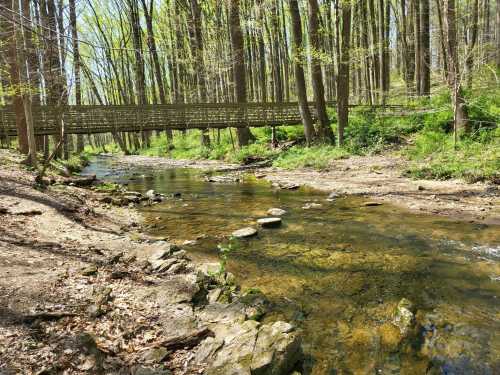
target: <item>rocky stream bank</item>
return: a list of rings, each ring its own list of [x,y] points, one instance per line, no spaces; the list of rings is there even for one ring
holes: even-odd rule
[[[287,322],[259,323],[269,304],[264,294],[253,290],[241,291],[231,274],[220,270],[218,264],[195,264],[183,249],[171,243],[143,235],[141,218],[132,207],[137,201],[152,203],[156,197],[129,192],[121,195],[120,201],[96,190],[78,187],[80,181],[55,178],[44,188],[32,186],[34,174],[19,167],[17,155],[2,150],[0,179],[0,374],[112,374],[151,375],[204,373],[209,374],[289,374],[300,369],[302,354],[300,332]]]

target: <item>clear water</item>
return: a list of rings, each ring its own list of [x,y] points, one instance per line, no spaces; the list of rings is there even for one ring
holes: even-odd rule
[[[237,249],[231,253],[228,269],[235,274],[242,288],[260,288],[274,304],[266,320],[285,319],[292,321],[303,330],[307,374],[416,374],[435,373],[458,374],[500,374],[500,227],[452,221],[436,216],[414,214],[393,206],[363,207],[363,198],[349,197],[327,202],[325,194],[306,189],[295,191],[274,190],[266,183],[250,178],[241,183],[223,184],[204,182],[202,172],[185,169],[163,170],[117,167],[112,159],[98,159],[86,170],[101,177],[129,183],[129,189],[142,192],[152,189],[165,194],[182,193],[182,199],[171,199],[143,210],[146,223],[151,224],[151,233],[182,241],[198,239],[197,245],[189,247],[192,256],[202,259],[217,260],[217,245],[234,230],[247,226],[255,226],[256,218],[265,217],[268,208],[277,207],[287,210],[282,227],[275,229],[260,229],[257,237],[239,242]],[[412,300],[417,322],[404,338],[392,323],[396,306],[403,297]],[[307,210],[302,207],[311,202],[320,203],[321,207]]]

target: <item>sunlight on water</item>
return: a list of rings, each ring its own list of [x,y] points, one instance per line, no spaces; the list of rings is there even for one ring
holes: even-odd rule
[[[194,258],[217,260],[216,245],[234,230],[247,226],[255,226],[256,219],[266,216],[268,208],[277,207],[287,210],[282,227],[275,229],[260,229],[257,237],[239,242],[238,248],[230,255],[229,270],[235,274],[243,289],[254,287],[261,289],[274,304],[266,320],[288,319],[304,330],[304,346],[308,359],[305,366],[315,374],[423,374],[427,373],[480,374],[500,373],[500,312],[498,298],[500,291],[500,227],[455,222],[441,217],[415,214],[387,205],[376,207],[364,207],[362,198],[350,197],[328,202],[325,195],[311,190],[288,191],[274,190],[266,183],[251,178],[240,184],[215,184],[204,181],[200,172],[182,169],[157,171],[136,168],[132,170],[124,169],[106,177],[129,182],[129,190],[144,191],[152,189],[165,194],[182,193],[181,199],[171,199],[143,210],[146,222],[152,225],[151,233],[179,240],[200,240],[189,249]],[[404,297],[414,304],[415,322],[404,335],[393,323],[398,304]],[[89,170],[102,176],[110,172],[112,160],[94,162]],[[302,207],[313,202],[322,205],[307,210]]]

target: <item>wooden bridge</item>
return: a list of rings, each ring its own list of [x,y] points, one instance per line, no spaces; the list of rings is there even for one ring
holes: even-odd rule
[[[293,102],[286,103],[248,103],[244,104],[230,103],[147,105],[91,106],[93,105],[57,107],[53,106],[33,106],[33,115],[35,131],[35,135],[47,135],[58,134],[60,121],[63,121],[65,134],[90,134],[116,132],[134,132],[171,129],[179,130],[235,127],[233,128],[291,125],[301,124],[301,119],[298,104]],[[12,107],[0,107],[0,135],[16,136],[17,132],[15,120],[15,114]],[[403,106],[363,106],[385,110],[401,109]],[[316,115],[313,103],[310,103],[311,113],[314,119]],[[328,102],[327,106],[335,106],[335,102]]]

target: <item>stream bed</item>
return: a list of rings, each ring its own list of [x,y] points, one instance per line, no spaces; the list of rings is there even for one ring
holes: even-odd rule
[[[303,346],[306,354],[305,374],[500,374],[500,227],[461,222],[437,216],[415,214],[390,205],[365,206],[367,199],[360,197],[342,197],[329,201],[326,194],[305,188],[292,191],[276,189],[252,176],[243,178],[241,182],[221,183],[206,182],[204,171],[188,169],[164,169],[124,166],[112,158],[98,158],[84,171],[104,180],[127,183],[129,190],[145,192],[151,189],[173,197],[142,210],[151,234],[181,241],[192,241],[186,248],[194,259],[218,261],[218,243],[227,243],[227,238],[234,230],[255,225],[258,218],[266,217],[268,208],[281,208],[287,211],[280,228],[260,229],[256,237],[238,241],[229,255],[227,269],[234,274],[242,289],[257,288],[266,294],[273,306],[264,320],[287,319],[303,330]],[[405,309],[412,312],[406,325],[400,316]]]

